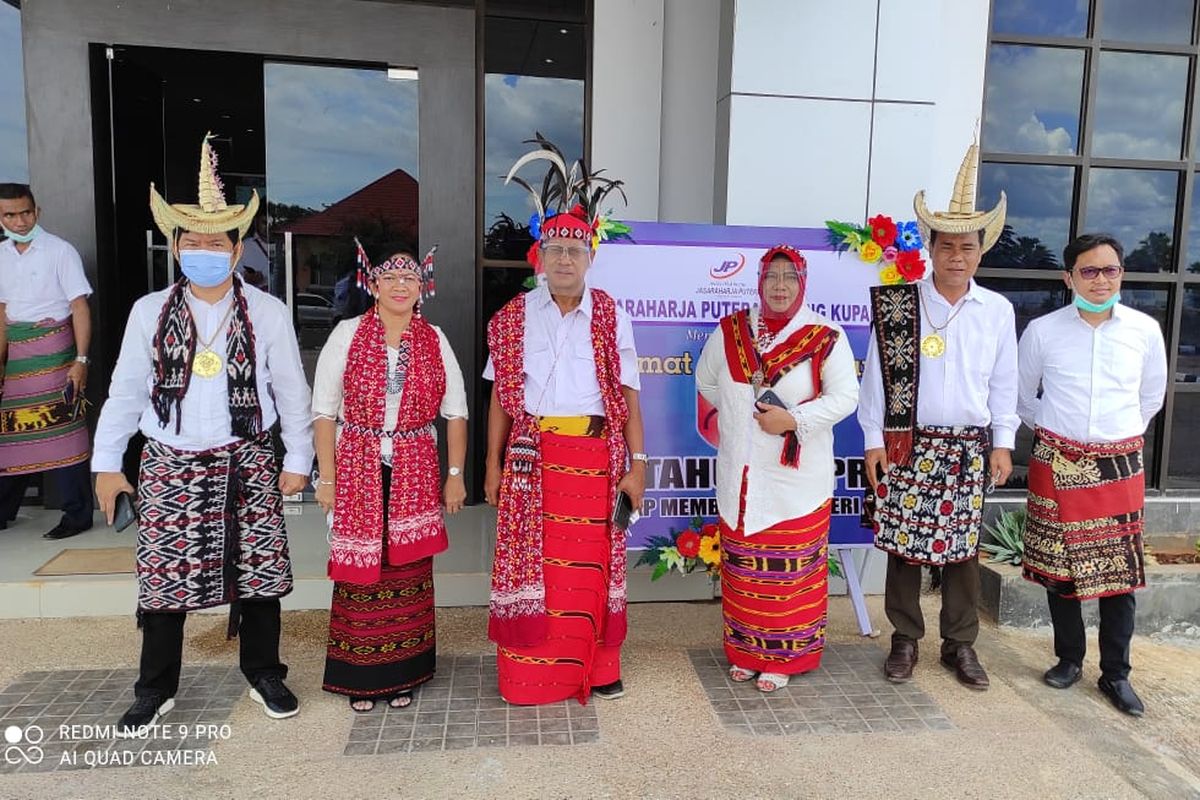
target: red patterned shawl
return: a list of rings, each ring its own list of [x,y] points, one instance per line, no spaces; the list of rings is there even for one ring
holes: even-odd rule
[[[334,522],[328,573],[331,579],[362,585],[379,582],[381,574],[383,515],[380,442],[384,424],[388,360],[384,328],[374,307],[363,316],[351,343],[343,379],[343,424],[337,447],[337,475]],[[446,389],[445,371],[436,330],[419,316],[414,316],[401,344],[401,358],[409,359],[396,430],[410,434],[393,436],[392,467],[387,532],[390,563],[404,564],[444,551],[448,545],[441,504],[437,450],[432,427]]]
[[[538,420],[526,411],[524,387],[524,328],[526,295],[518,296],[504,306],[488,325],[488,343],[495,370],[495,386],[502,408],[512,419],[499,499],[496,548],[493,568],[488,631],[490,640],[507,647],[530,647],[544,642],[547,632],[544,577],[543,572],[541,450]],[[623,432],[629,411],[621,390],[619,355],[616,342],[616,304],[610,294],[592,288],[591,334],[596,371],[605,409],[609,460],[610,506],[615,499],[616,486],[625,471],[626,448]],[[611,544],[607,612],[601,629],[605,646],[620,645],[626,636],[626,544],[624,532],[609,523],[608,531]],[[521,436],[534,443],[535,457],[532,472],[521,480],[513,471],[512,444]]]

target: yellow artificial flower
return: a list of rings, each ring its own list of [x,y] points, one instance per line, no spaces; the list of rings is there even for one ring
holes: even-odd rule
[[[713,536],[705,536],[701,538],[700,546],[698,556],[706,565],[715,566],[721,562],[720,541],[719,535]]]
[[[872,240],[868,240],[862,244],[859,250],[859,255],[861,260],[867,263],[873,264],[878,262],[882,258],[883,250],[877,243]]]
[[[885,285],[892,285],[902,283],[903,279],[897,267],[893,264],[890,264],[880,271],[880,281]]]
[[[593,233],[591,241],[591,248],[593,252],[597,249],[600,242],[601,242],[601,236],[597,233]]]

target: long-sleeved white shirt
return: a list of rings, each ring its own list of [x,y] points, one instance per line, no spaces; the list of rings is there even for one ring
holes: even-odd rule
[[[321,351],[314,376],[312,411],[313,415],[343,422],[344,377],[349,350],[362,318],[358,317],[340,322],[331,333]],[[440,404],[440,414],[444,419],[468,418],[468,408],[462,373],[456,357],[441,329],[433,325],[438,337],[446,383],[446,389]],[[394,431],[398,423],[402,393],[389,391],[385,397],[384,430]],[[396,369],[399,351],[388,347],[388,373]],[[384,436],[381,440],[381,456],[389,458],[392,451],[392,439]],[[408,370],[419,369],[423,366],[413,363]]]
[[[934,332],[934,325],[942,326],[957,310],[957,315],[940,332],[947,346],[941,357],[920,356],[917,425],[992,427],[993,447],[1012,449],[1020,422],[1017,412],[1017,349],[1014,308],[1006,298],[971,281],[967,294],[953,307],[936,289],[930,280],[923,280],[916,283],[925,305],[920,309],[922,337]],[[865,449],[884,447],[884,393],[881,369],[875,339],[872,334],[863,373],[858,418],[863,431]]]
[[[1019,415],[1028,427],[1040,426],[1058,434],[1083,443],[1111,442],[1142,435],[1155,414],[1162,408],[1168,379],[1168,364],[1161,327],[1151,316],[1117,303],[1110,319],[1094,327],[1084,320],[1072,304],[1031,321],[1019,344]]]
[[[170,288],[141,297],[131,310],[119,356],[96,430],[92,462],[94,472],[119,472],[129,438],[139,429],[144,435],[181,451],[200,451],[226,445],[238,440],[232,433],[226,371],[207,379],[193,372],[179,411],[180,430],[176,433],[176,413],[173,408],[166,426],[161,426],[150,401],[153,382],[152,345],[160,313],[169,295]],[[310,394],[290,313],[281,301],[251,286],[243,285],[250,320],[254,333],[256,378],[264,431],[280,420],[285,453],[283,471],[306,475],[312,470],[313,452]],[[228,321],[227,314],[233,302],[232,290],[211,306],[187,293],[200,343],[212,339],[211,350],[226,358]]]
[[[771,388],[787,406],[797,422],[797,432],[802,450],[798,469],[780,465],[783,437],[763,432],[753,417],[755,397],[752,385],[733,381],[726,359],[723,328],[718,327],[707,340],[696,367],[696,385],[700,393],[718,409],[719,447],[717,457],[716,492],[720,516],[732,529],[737,527],[743,469],[748,466],[744,534],[752,535],[782,521],[809,514],[832,496],[835,480],[833,425],[853,412],[859,395],[853,354],[846,336],[840,327],[806,307],[801,309],[775,338],[779,343],[803,325],[816,324],[836,329],[840,335],[827,360],[822,364],[820,395],[816,394],[810,364],[804,363],[792,369]],[[757,323],[757,308],[752,313],[752,331]]]
[[[591,338],[592,301],[590,289],[586,288],[579,306],[564,316],[545,285],[525,294],[524,346],[525,406],[528,413],[541,416],[605,415],[599,383],[596,377],[593,345]],[[616,313],[621,384],[635,390],[641,389],[632,324],[627,314],[618,306]],[[490,356],[482,376],[485,380],[494,381],[494,366]]]

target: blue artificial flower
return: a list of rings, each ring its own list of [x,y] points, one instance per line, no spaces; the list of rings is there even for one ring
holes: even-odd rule
[[[919,229],[916,221],[900,222],[897,226],[896,246],[901,251],[908,251],[920,249],[922,245]]]
[[[529,228],[531,236],[535,240],[541,240],[541,219],[536,211],[531,214],[529,221]]]

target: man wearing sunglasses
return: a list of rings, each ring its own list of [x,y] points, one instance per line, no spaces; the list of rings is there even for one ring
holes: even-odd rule
[[[1058,663],[1044,674],[1045,683],[1065,690],[1081,678],[1086,641],[1080,600],[1099,598],[1100,689],[1120,711],[1141,717],[1145,707],[1128,681],[1131,640],[1135,615],[1134,591],[1145,586],[1142,539],[1144,498],[1143,433],[1163,404],[1168,372],[1163,334],[1155,319],[1120,303],[1124,253],[1120,241],[1108,234],[1085,234],[1072,241],[1064,250],[1064,280],[1073,293],[1073,304],[1031,321],[1019,344],[1019,415],[1036,432],[1029,470],[1028,518],[1025,534],[1024,577],[1046,587]]]

